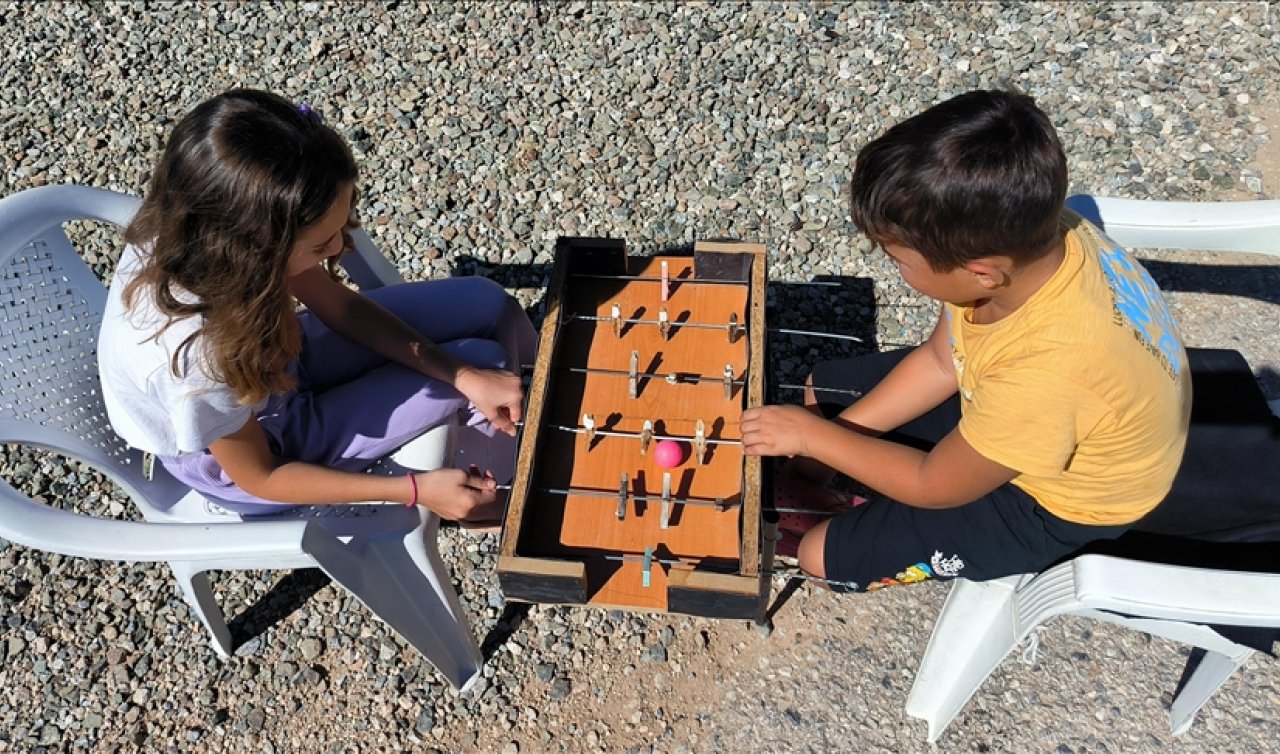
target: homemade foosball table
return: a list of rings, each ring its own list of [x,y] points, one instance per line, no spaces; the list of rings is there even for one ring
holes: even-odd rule
[[[764,402],[766,260],[762,244],[698,242],[691,255],[629,256],[622,240],[564,237],[558,241],[538,355],[529,389],[515,476],[504,522],[497,574],[507,599],[722,617],[762,618],[771,585],[772,537],[762,531],[762,459],[743,455],[739,425],[741,411]]]

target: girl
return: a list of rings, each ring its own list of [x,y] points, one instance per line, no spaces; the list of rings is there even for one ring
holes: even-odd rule
[[[450,468],[390,478],[359,471],[459,410],[470,410],[473,423],[513,435],[523,405],[520,379],[506,369],[531,361],[535,332],[520,306],[494,283],[482,278],[459,278],[390,286],[365,296],[352,291],[332,276],[337,258],[352,245],[347,231],[356,226],[356,167],[348,144],[311,109],[261,91],[235,89],[199,105],[178,124],[150,181],[147,197],[124,235],[127,245],[112,281],[99,346],[100,372],[109,419],[127,443],[154,454],[172,475],[230,510],[249,514],[279,512],[281,505],[385,500],[424,505],[446,518],[472,523],[496,520],[501,513],[493,478]]]

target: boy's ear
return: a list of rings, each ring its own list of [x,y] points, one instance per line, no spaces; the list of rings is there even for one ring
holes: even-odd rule
[[[1009,278],[1008,271],[998,258],[991,259],[986,258],[969,261],[962,267],[967,271],[972,274],[979,285],[987,290],[993,290],[1008,284]]]

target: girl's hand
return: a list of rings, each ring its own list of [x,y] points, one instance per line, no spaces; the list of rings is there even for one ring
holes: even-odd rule
[[[523,392],[520,379],[516,374],[501,370],[467,367],[460,370],[455,379],[455,387],[499,430],[511,436],[516,434],[516,423],[522,420]]]
[[[497,483],[491,474],[469,473],[460,469],[439,469],[414,474],[418,487],[418,502],[434,511],[443,518],[450,520],[467,520],[478,510],[484,511],[486,506],[492,508],[497,496]]]
[[[800,406],[765,406],[749,409],[743,412],[740,423],[744,453],[753,456],[808,456],[807,440],[816,423],[826,421]]]

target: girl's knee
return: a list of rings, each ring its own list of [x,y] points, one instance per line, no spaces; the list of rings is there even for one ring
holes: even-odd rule
[[[503,346],[495,341],[481,338],[473,338],[458,343],[454,355],[473,366],[484,368],[501,369],[510,369],[508,354]]]
[[[501,285],[490,279],[477,276],[465,278],[467,306],[476,310],[486,312],[486,319],[497,320],[505,313],[510,296]]]

